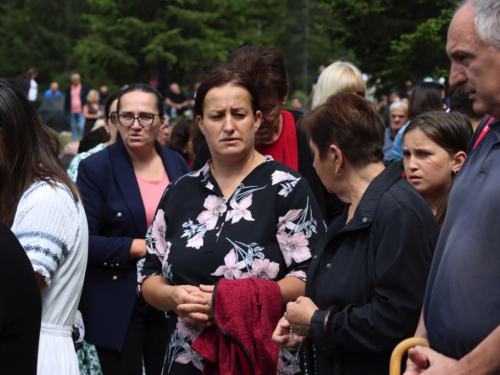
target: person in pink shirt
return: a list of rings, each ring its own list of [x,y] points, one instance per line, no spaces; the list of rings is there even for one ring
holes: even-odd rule
[[[82,138],[85,124],[85,119],[83,115],[83,107],[86,103],[86,99],[89,91],[87,87],[81,84],[79,73],[75,73],[71,75],[71,85],[66,90],[65,103],[64,110],[65,108],[65,113],[70,114],[70,120],[72,135],[72,141],[78,141]]]

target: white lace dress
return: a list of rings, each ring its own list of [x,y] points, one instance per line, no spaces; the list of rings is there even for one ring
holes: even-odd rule
[[[35,271],[43,276],[48,287],[42,291],[42,319],[38,358],[38,375],[79,375],[78,362],[71,335],[77,307],[81,296],[87,260],[88,242],[88,229],[82,201],[76,202],[69,189],[62,184],[52,187],[47,182],[36,182],[23,195],[18,205],[12,230],[16,235],[28,255]]]

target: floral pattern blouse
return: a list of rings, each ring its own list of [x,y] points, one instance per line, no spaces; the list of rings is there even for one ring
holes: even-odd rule
[[[209,162],[201,170],[188,174],[169,186],[161,199],[153,222],[146,236],[147,254],[138,275],[139,288],[146,277],[162,274],[170,285],[212,285],[220,278],[235,279],[257,277],[277,281],[289,275],[305,280],[311,254],[319,239],[325,232],[325,226],[318,206],[307,183],[297,172],[269,158],[255,168],[240,184],[230,199],[226,200],[211,173]],[[163,374],[199,374],[203,368],[202,358],[190,346],[202,331],[186,324],[170,311],[170,338],[165,360]],[[278,370],[283,373],[292,374],[299,372],[298,356],[280,350],[279,366]]]

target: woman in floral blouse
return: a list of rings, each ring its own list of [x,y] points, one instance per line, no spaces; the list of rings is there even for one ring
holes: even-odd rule
[[[163,311],[170,311],[170,337],[164,364],[164,374],[199,374],[203,368],[203,358],[190,347],[203,328],[213,326],[211,306],[213,285],[220,278],[235,279],[258,277],[277,281],[284,304],[304,294],[306,271],[318,238],[326,231],[319,208],[306,181],[295,171],[260,154],[254,148],[254,138],[261,121],[261,112],[256,110],[258,99],[248,77],[220,68],[211,73],[199,87],[195,107],[197,122],[208,143],[212,158],[202,169],[182,177],[165,191],[146,239],[147,253],[144,265],[138,276],[141,292],[147,303]],[[278,371],[298,372],[298,358],[289,352],[281,351],[278,362]]]

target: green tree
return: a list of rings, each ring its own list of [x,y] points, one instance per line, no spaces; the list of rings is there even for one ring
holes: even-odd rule
[[[5,3],[0,4],[0,44],[0,75],[20,80],[23,74],[31,67],[37,68],[40,74],[37,80],[40,86],[48,86],[51,81],[62,79],[62,73],[70,67],[72,58],[72,40],[81,32],[79,19],[70,12],[77,13],[83,9],[80,3],[71,4],[71,0],[11,0]]]
[[[335,44],[352,50],[355,57],[355,62],[365,71],[379,77],[383,77],[386,85],[402,84],[406,79],[413,78],[420,79],[434,73],[437,67],[441,69],[449,66],[445,51],[446,32],[451,16],[451,10],[456,6],[457,0],[418,0],[414,1],[398,0],[323,0],[323,4],[333,17],[332,26],[326,28]]]

